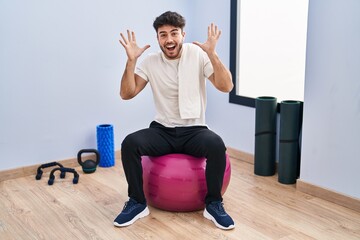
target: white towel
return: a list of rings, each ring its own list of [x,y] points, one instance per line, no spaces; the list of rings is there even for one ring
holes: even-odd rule
[[[201,50],[198,46],[190,44],[184,44],[183,47],[182,52],[179,63],[178,70],[179,88],[178,93],[179,107],[180,115],[182,119],[189,119],[200,118],[201,108],[200,87],[200,83],[199,74],[201,73],[199,60],[200,58],[200,50]]]

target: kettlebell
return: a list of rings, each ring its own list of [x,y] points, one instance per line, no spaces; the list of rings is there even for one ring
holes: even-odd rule
[[[79,151],[77,155],[78,162],[82,167],[82,169],[84,173],[92,173],[96,171],[96,168],[100,161],[100,156],[99,152],[95,149],[83,149]],[[89,159],[84,161],[82,161],[82,156],[80,156],[84,153],[95,153],[96,157],[96,160]]]

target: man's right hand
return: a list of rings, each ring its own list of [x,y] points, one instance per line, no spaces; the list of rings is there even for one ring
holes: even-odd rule
[[[137,59],[144,51],[150,47],[150,45],[146,45],[142,48],[141,48],[137,45],[136,40],[135,34],[133,31],[127,30],[127,34],[128,36],[126,40],[125,36],[121,33],[120,33],[122,40],[120,39],[119,41],[124,48],[125,48],[127,56],[128,56],[128,60],[132,61]]]

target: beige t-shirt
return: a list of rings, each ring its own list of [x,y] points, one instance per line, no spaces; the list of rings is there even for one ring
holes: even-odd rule
[[[207,54],[199,47],[193,44],[185,43],[187,44],[183,44],[183,48],[188,48],[187,51],[200,51],[199,59],[194,59],[194,64],[201,64],[203,67],[199,70],[203,72],[197,75],[203,77],[198,79],[200,88],[199,91],[201,102],[201,113],[199,118],[187,119],[181,119],[179,111],[178,88],[178,83],[182,80],[178,78],[178,71],[179,59],[171,60],[166,59],[162,52],[154,53],[146,57],[136,69],[135,73],[150,83],[152,89],[156,110],[156,114],[154,120],[167,127],[190,126],[200,125],[205,126],[206,94],[206,78],[209,78],[213,72],[213,68]]]

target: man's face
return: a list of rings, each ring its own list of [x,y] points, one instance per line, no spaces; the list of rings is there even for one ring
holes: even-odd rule
[[[158,28],[157,35],[158,42],[161,49],[165,55],[167,59],[176,59],[180,57],[181,55],[182,44],[183,44],[185,33],[179,28],[173,26],[167,25],[165,25]]]

